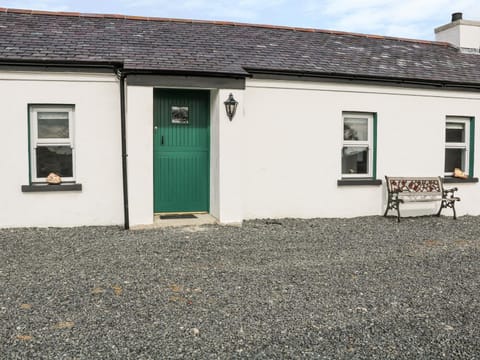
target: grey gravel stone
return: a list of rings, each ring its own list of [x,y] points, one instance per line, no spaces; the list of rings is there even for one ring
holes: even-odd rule
[[[363,359],[474,359],[480,355],[480,218],[465,216],[455,221],[447,217],[405,218],[399,225],[393,218],[369,217],[350,219],[288,219],[247,221],[242,227],[204,226],[196,231],[186,228],[128,231],[113,227],[89,227],[69,229],[0,229],[0,358],[5,359],[127,359],[190,358],[306,358],[323,359],[340,358]]]

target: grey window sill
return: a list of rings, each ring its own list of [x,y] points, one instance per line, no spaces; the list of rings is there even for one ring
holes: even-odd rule
[[[444,177],[443,180],[444,183],[476,183],[480,180],[479,179],[475,177],[464,179],[452,177]]]
[[[343,179],[337,180],[337,185],[340,186],[356,186],[361,185],[359,186],[370,185],[377,186],[382,184],[382,180],[378,179],[360,179],[351,178],[347,179]]]
[[[46,184],[21,185],[21,191],[24,192],[46,192],[69,191],[81,191],[82,189],[82,184],[74,183],[76,184],[70,184],[66,184],[52,185]]]

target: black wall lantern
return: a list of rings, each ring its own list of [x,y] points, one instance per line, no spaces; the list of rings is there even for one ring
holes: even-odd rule
[[[230,121],[232,120],[236,112],[238,101],[235,100],[232,93],[230,93],[228,99],[224,102],[226,110],[227,115]]]

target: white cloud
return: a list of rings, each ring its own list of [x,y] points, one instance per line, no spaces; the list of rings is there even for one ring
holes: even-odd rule
[[[10,8],[33,9],[39,10],[62,11],[75,11],[66,1],[58,0],[44,0],[38,1],[32,0],[10,1],[0,1],[0,7]]]
[[[138,0],[133,2],[129,0],[121,0],[120,2],[131,11],[148,13],[153,16],[204,19],[233,20],[240,21],[256,21],[264,17],[265,13],[270,9],[277,8],[283,4],[286,0],[265,0],[261,1],[253,0],[240,0],[233,2],[230,0],[210,1],[206,0],[188,0],[180,2],[176,2],[161,0]]]
[[[451,13],[459,11],[464,13],[464,17],[470,19],[480,19],[480,8],[477,0],[460,0],[453,2],[449,0],[360,0],[356,1],[346,0],[326,0],[321,2],[309,0],[307,4],[307,9],[316,13],[320,12],[330,20],[329,24],[334,25],[336,30],[342,30],[390,35],[395,36],[429,38],[433,37],[433,29],[450,21]]]
[[[188,0],[178,3],[162,0],[140,0],[133,2],[126,0],[121,0],[125,5],[139,13],[151,13],[155,16],[168,16],[184,18],[230,20],[248,22],[273,23],[294,26],[312,27],[404,37],[432,39],[434,28],[449,22],[451,13],[459,11],[464,13],[464,17],[468,19],[480,19],[480,7],[477,0],[458,0],[454,2],[450,0],[299,0],[295,1],[281,0],[238,0],[234,3],[230,0]]]

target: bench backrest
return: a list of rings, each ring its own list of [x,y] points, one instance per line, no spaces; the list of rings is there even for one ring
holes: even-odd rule
[[[443,183],[441,177],[391,177],[385,176],[387,185],[387,189],[389,193],[396,192],[403,195],[436,195],[443,194]]]

